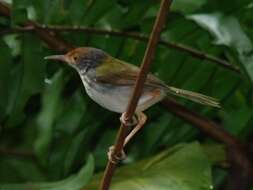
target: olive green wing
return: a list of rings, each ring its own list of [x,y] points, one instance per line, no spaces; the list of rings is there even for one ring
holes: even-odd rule
[[[96,70],[96,81],[99,82],[107,84],[120,85],[134,85],[140,70],[139,68],[133,65],[129,64],[117,59],[110,57],[105,60],[103,64],[99,66]],[[160,80],[151,74],[148,74],[147,79],[145,83],[146,86],[163,88],[167,88],[167,85],[165,84]]]

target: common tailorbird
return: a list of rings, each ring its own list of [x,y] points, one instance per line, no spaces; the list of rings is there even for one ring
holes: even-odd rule
[[[121,113],[125,112],[127,107],[130,96],[133,90],[134,85],[140,70],[139,68],[111,56],[102,50],[89,47],[79,47],[63,55],[56,55],[45,57],[45,59],[59,60],[67,63],[79,73],[87,93],[94,101],[103,107],[111,111]],[[136,126],[130,133],[126,139],[125,144],[129,141],[134,134],[142,127],[146,120],[146,116],[142,112],[164,98],[169,94],[185,98],[201,104],[216,107],[221,107],[215,98],[210,97],[194,92],[176,88],[168,85],[164,82],[151,74],[148,74],[143,90],[136,109],[136,114],[139,122]]]

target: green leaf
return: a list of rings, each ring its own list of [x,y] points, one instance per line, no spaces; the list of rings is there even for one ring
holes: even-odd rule
[[[10,86],[9,81],[11,77],[11,50],[1,39],[0,41],[0,47],[2,52],[0,55],[0,63],[1,61],[0,68],[0,106],[0,110],[2,114],[0,116],[0,121],[6,116],[7,112],[8,105],[8,101],[10,98],[10,90],[11,90]]]
[[[64,162],[64,173],[67,174],[70,172],[74,164],[74,162],[77,156],[78,151],[82,148],[82,142],[84,138],[87,134],[87,130],[83,130],[85,131],[80,132],[73,140],[70,145],[66,154],[66,158]]]
[[[197,10],[198,9],[208,1],[206,0],[177,0],[172,3],[172,5],[171,9],[174,11],[179,11],[185,14],[193,12]]]
[[[247,126],[248,122],[252,119],[253,115],[253,111],[251,106],[241,104],[239,108],[238,106],[238,109],[234,109],[232,110],[228,113],[224,113],[224,126],[226,129],[230,129],[231,133],[232,133],[235,135],[239,135]]]
[[[243,10],[244,12],[243,8],[244,8],[252,2],[252,0],[232,0],[234,1],[226,0],[221,1],[219,0],[214,0],[210,1],[207,1],[206,5],[204,7],[203,11],[207,12],[220,11],[224,13],[231,14],[236,14],[240,11]]]
[[[29,1],[27,0],[14,0],[12,9],[11,14],[11,18],[13,23],[11,24],[15,25],[24,24],[27,20],[28,19],[27,14],[27,6],[29,5]]]
[[[12,81],[17,85],[17,89],[13,95],[15,101],[9,109],[11,113],[8,121],[8,125],[15,126],[19,124],[24,121],[25,117],[24,109],[29,98],[33,95],[40,92],[44,86],[45,68],[45,62],[43,59],[43,50],[40,42],[36,37],[25,34],[20,38],[22,39],[21,52],[20,52],[22,56],[20,60],[15,60],[17,63],[18,69],[17,73],[13,77],[16,79]]]
[[[85,10],[85,15],[84,13],[82,24],[89,25],[93,25],[100,19],[108,12],[110,11],[113,6],[116,6],[116,0],[105,1],[103,0],[92,0],[87,2],[89,2],[89,4]]]
[[[215,40],[214,43],[218,45],[224,45],[230,48],[235,52],[235,55],[240,64],[242,68],[250,78],[253,82],[253,47],[252,43],[249,38],[243,30],[240,24],[236,18],[231,16],[225,16],[219,13],[215,13],[211,14],[197,14],[189,16],[188,18],[194,21],[199,25],[210,32],[214,36]]]
[[[37,0],[30,0],[31,5],[33,8],[35,12],[36,18],[36,20],[40,23],[45,23],[48,16],[50,7],[50,2],[52,1],[48,0],[39,1]]]
[[[82,167],[78,173],[60,181],[48,183],[38,183],[18,184],[14,184],[0,185],[0,189],[3,190],[32,190],[30,189],[37,190],[79,190],[88,183],[91,178],[94,171],[94,160],[91,154],[88,158],[86,165]]]
[[[125,14],[123,14],[121,21],[122,27],[120,28],[126,28],[131,26],[135,26],[139,24],[139,22],[141,22],[143,18],[151,6],[152,5],[154,5],[154,2],[150,1],[148,1],[144,3],[141,1],[135,1],[131,3],[128,10]]]
[[[52,1],[46,1],[46,6],[45,4],[47,14],[45,14],[45,20],[46,24],[58,24],[63,22],[67,20],[68,20],[67,13],[67,12],[64,7],[64,1],[60,0],[54,0]]]
[[[82,18],[85,13],[85,9],[86,9],[89,2],[90,1],[83,1],[77,0],[73,0],[69,6],[69,15],[73,24],[76,25],[80,24],[82,20]],[[82,9],[79,8],[82,7]]]
[[[168,150],[152,158],[144,160],[134,164],[120,168],[115,174],[113,180],[111,188],[113,190],[119,189],[122,190],[128,189],[135,190],[142,190],[146,189],[153,190],[167,190],[168,188],[171,190],[210,190],[212,187],[211,166],[206,155],[203,152],[201,146],[197,143],[190,143],[192,144],[187,144],[168,149]],[[90,184],[82,190],[94,190],[98,188],[99,180],[99,175]]]
[[[8,157],[1,159],[0,172],[1,170],[0,175],[1,181],[5,181],[8,183],[20,183],[20,179],[21,181],[22,182],[31,181],[35,181],[46,180],[45,176],[43,174],[40,169],[36,164],[35,162],[32,162],[28,159],[19,159]],[[1,186],[0,188],[1,190]]]
[[[205,144],[201,144],[201,146],[208,158],[211,163],[212,161],[212,164],[216,164],[224,162],[227,160],[226,153],[226,147],[225,145],[217,144],[213,144],[207,143]]]
[[[25,23],[26,20],[27,22],[27,10],[24,8],[14,9],[13,13],[12,11],[12,17],[13,25],[17,25]]]
[[[63,85],[63,74],[62,70],[59,70],[53,77],[52,79],[48,81],[49,83],[44,92],[42,102],[42,109],[39,115],[37,120],[38,126],[38,134],[37,138],[35,142],[35,150],[41,160],[45,162],[46,158],[47,158],[49,146],[52,138],[54,122],[57,116],[58,111],[61,98],[60,97]]]

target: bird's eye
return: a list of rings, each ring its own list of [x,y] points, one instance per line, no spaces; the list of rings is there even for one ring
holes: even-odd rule
[[[72,58],[76,61],[77,59],[76,55],[75,57]]]

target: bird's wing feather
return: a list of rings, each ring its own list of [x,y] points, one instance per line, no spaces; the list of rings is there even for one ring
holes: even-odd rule
[[[134,85],[140,70],[139,68],[135,66],[114,58],[109,58],[102,64],[104,65],[99,66],[96,71],[96,81],[99,82],[108,84],[119,85]],[[155,87],[160,87],[167,88],[166,84],[165,84],[160,80],[151,74],[148,74],[147,79],[145,83],[146,86]]]
[[[175,88],[177,87],[168,86],[167,88],[167,92],[171,94],[176,96],[185,98],[194,102],[204,105],[206,105],[219,108],[221,107],[219,101],[216,99],[199,93],[186,90]]]

